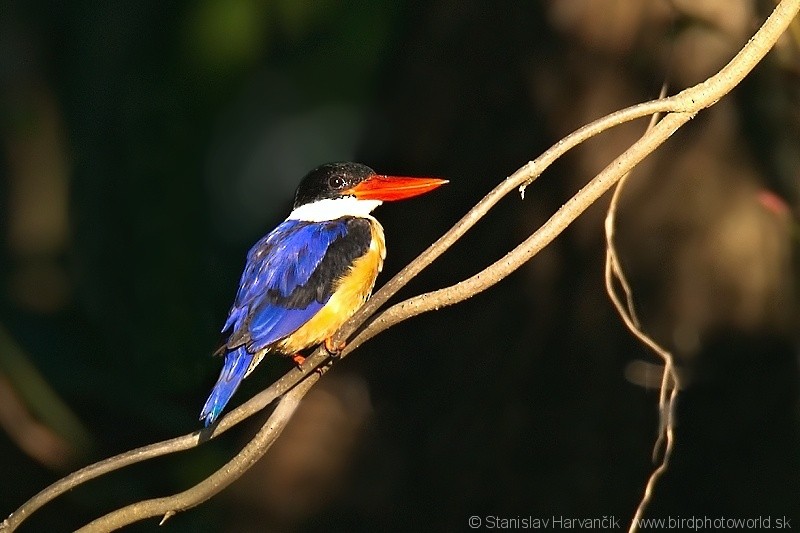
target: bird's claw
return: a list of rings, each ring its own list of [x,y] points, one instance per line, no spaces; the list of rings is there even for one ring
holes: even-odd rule
[[[346,346],[346,341],[341,341],[335,344],[332,337],[327,337],[324,342],[324,346],[331,358],[338,358]]]

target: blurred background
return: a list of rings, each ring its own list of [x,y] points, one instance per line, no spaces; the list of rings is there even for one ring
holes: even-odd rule
[[[657,96],[665,81],[671,94],[703,80],[728,61],[755,31],[775,3],[751,0],[562,0],[489,3],[473,0],[340,2],[279,0],[223,0],[130,2],[7,0],[0,11],[0,502],[3,517],[48,484],[91,461],[200,428],[197,416],[222,364],[212,356],[250,245],[287,215],[297,181],[320,162],[358,160],[384,173],[448,177],[452,184],[420,199],[379,209],[390,250],[380,285],[440,235],[498,182],[574,129],[607,113]],[[208,503],[168,520],[167,531],[393,531],[465,529],[470,515],[618,517],[626,527],[652,470],[661,362],[627,333],[603,290],[603,219],[607,196],[522,269],[490,290],[452,308],[420,316],[387,331],[335,366],[309,396],[278,443],[245,477]],[[800,178],[800,24],[797,20],[776,49],[735,92],[686,126],[633,173],[619,216],[618,243],[645,329],[677,356],[682,379],[672,466],[656,489],[648,516],[787,516],[800,526],[800,415],[794,258]],[[481,270],[523,239],[645,130],[644,120],[611,131],[568,154],[520,197],[512,196],[402,292],[405,297],[451,284]],[[22,531],[68,531],[121,505],[186,489],[222,465],[251,437],[265,415],[197,449],[127,468],[79,487],[30,517]],[[292,363],[276,358],[260,365],[233,399],[239,404],[288,370]],[[127,530],[152,531],[158,522],[150,519]]]

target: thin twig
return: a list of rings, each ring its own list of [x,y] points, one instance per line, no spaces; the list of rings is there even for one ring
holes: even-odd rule
[[[666,402],[668,387],[673,383],[677,392],[677,377],[674,373],[674,362],[672,354],[662,347],[651,337],[643,331],[636,313],[632,290],[622,267],[615,245],[615,225],[621,195],[630,176],[630,172],[622,176],[614,190],[605,219],[606,249],[605,278],[606,291],[623,321],[628,328],[637,338],[656,352],[664,360],[664,369],[659,397],[660,426],[658,436],[654,445],[652,456],[655,463],[659,451],[666,438],[666,445],[662,462],[651,475],[643,497],[634,516],[641,517],[650,500],[650,496],[657,480],[667,468],[673,446],[673,401]],[[625,305],[615,289],[615,281],[619,284],[625,296]],[[652,129],[659,118],[657,114],[652,116],[648,129]],[[631,532],[638,530],[638,521],[634,519],[630,527]],[[661,89],[661,98],[666,93],[666,84]],[[669,398],[674,399],[676,394],[672,394]]]
[[[674,416],[673,409],[675,405],[678,392],[677,384],[671,390],[669,400],[666,402],[667,408],[665,428],[666,436],[666,442],[664,454],[662,462],[651,474],[648,479],[643,496],[637,508],[629,528],[629,533],[637,532],[644,513],[652,498],[654,488],[657,482],[668,468],[671,457],[674,444],[674,429],[673,420]],[[674,369],[665,367],[664,376],[670,376],[674,374]],[[665,390],[667,379],[662,380],[662,391]],[[665,366],[672,366],[671,359]]]
[[[642,330],[636,311],[631,287],[623,269],[615,245],[615,236],[616,218],[622,193],[632,173],[628,173],[622,177],[613,192],[605,220],[606,248],[605,279],[606,291],[619,314],[630,331],[641,341],[656,352],[663,360],[665,365],[659,397],[660,421],[659,431],[652,455],[655,462],[666,434],[667,414],[667,393],[674,367],[672,354],[665,349]],[[624,307],[615,289],[615,281],[621,286],[625,297]],[[661,116],[655,113],[652,117],[647,129],[652,129]],[[660,93],[660,99],[665,96],[668,87],[663,84]],[[677,375],[674,380],[677,384]]]

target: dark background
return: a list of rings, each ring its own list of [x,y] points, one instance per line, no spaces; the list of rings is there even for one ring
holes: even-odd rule
[[[0,424],[0,515],[9,513],[42,488],[78,467],[122,451],[199,429],[197,416],[222,363],[212,357],[249,246],[286,216],[299,177],[323,161],[357,160],[383,173],[448,177],[451,184],[423,198],[379,209],[390,251],[379,285],[438,237],[498,182],[580,125],[620,108],[655,97],[665,81],[671,94],[708,77],[733,56],[772,8],[770,2],[632,2],[617,0],[370,2],[351,4],[281,0],[11,2],[0,7]],[[241,480],[213,500],[168,520],[167,531],[465,530],[468,516],[616,518],[627,528],[652,470],[661,362],[628,334],[603,291],[604,199],[518,273],[458,306],[414,318],[380,335],[326,374],[272,451]],[[646,516],[789,517],[800,528],[800,430],[793,253],[798,233],[794,216],[800,165],[800,34],[797,23],[777,49],[735,93],[695,119],[634,173],[620,212],[618,242],[645,328],[677,356],[684,387],[678,397],[675,453]],[[479,271],[521,241],[645,129],[642,121],[616,129],[570,154],[520,197],[512,196],[401,293],[404,297],[452,284]],[[28,519],[23,531],[68,531],[127,503],[182,491],[223,465],[251,435],[263,417],[195,450],[133,466],[72,490]],[[237,405],[292,367],[287,361],[272,358],[261,364],[232,400]],[[128,529],[154,531],[158,520],[149,520]]]

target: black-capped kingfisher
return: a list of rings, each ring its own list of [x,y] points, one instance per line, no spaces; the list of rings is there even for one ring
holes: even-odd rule
[[[298,352],[323,342],[331,349],[330,338],[369,298],[385,258],[384,229],[370,213],[383,202],[404,199],[423,194],[445,184],[447,180],[379,175],[363,164],[344,162],[324,164],[308,173],[298,186],[292,211],[285,221],[255,244],[249,252],[236,297],[222,331],[228,338],[217,353],[225,356],[222,371],[199,416],[206,426],[213,424],[240,384],[269,352],[292,356],[298,364],[302,359]]]

